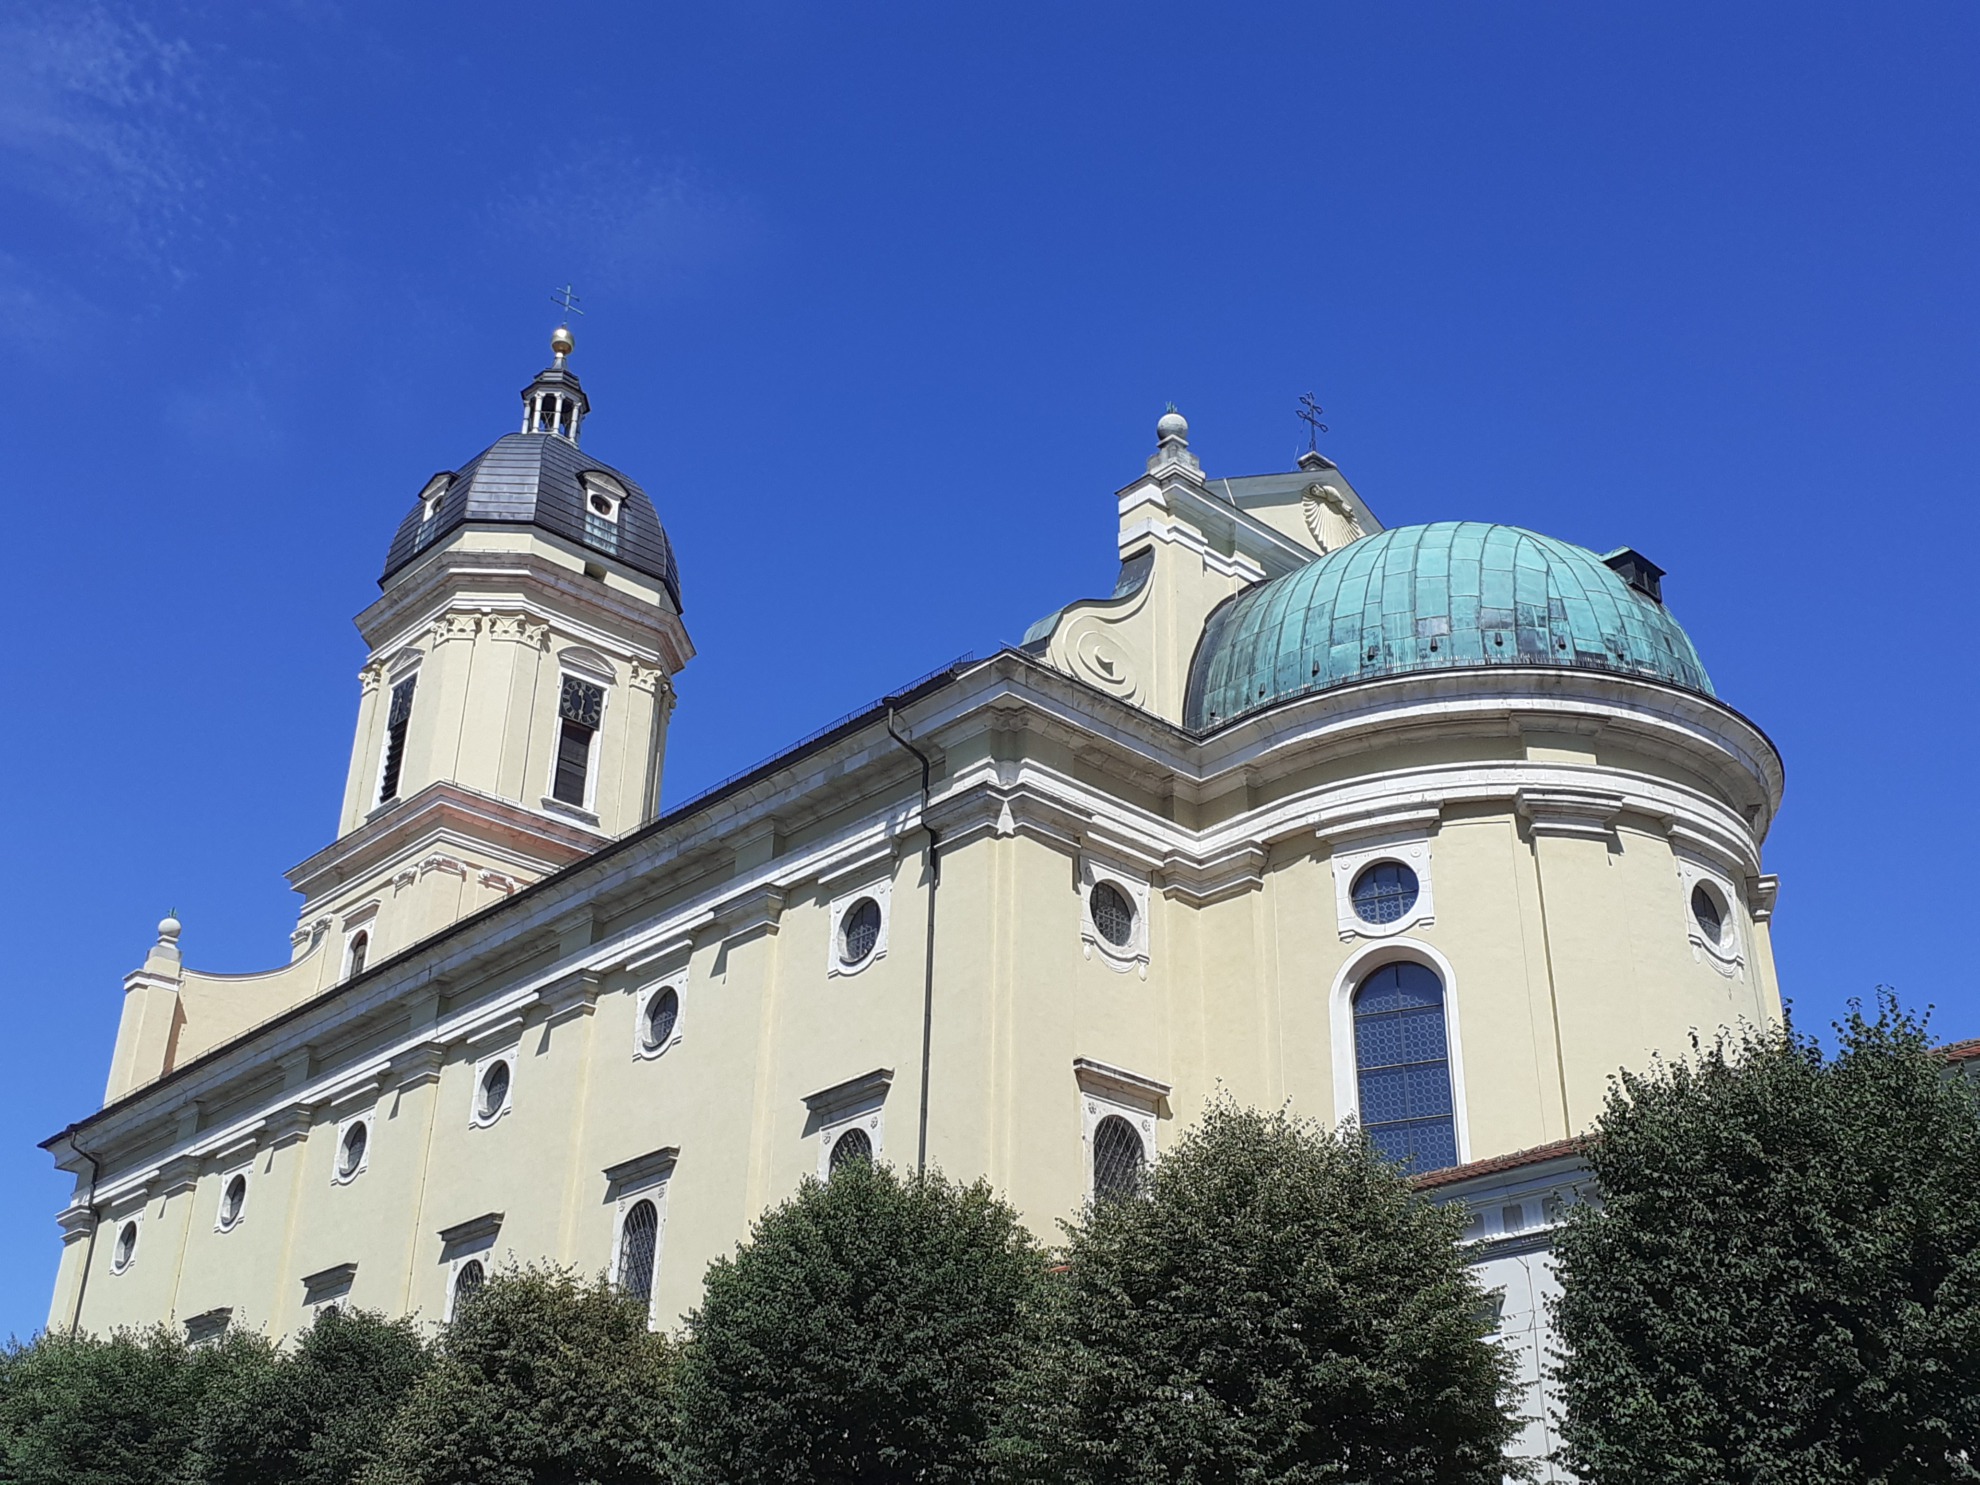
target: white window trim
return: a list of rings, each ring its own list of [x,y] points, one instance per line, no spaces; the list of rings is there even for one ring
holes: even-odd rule
[[[349,978],[353,972],[352,967],[352,958],[356,940],[361,936],[365,939],[367,968],[371,962],[370,950],[373,931],[372,920],[367,918],[365,922],[355,927],[348,927],[344,935],[342,957],[342,978]]]
[[[1408,939],[1388,939],[1367,945],[1349,957],[1335,977],[1329,998],[1335,1109],[1337,1124],[1359,1119],[1358,1079],[1353,1026],[1352,998],[1355,991],[1368,976],[1390,962],[1415,962],[1437,974],[1442,985],[1448,1066],[1451,1081],[1457,1164],[1462,1165],[1471,1161],[1462,1041],[1460,1033],[1458,979],[1448,959],[1426,943]]]
[[[614,694],[615,678],[608,673],[601,673],[585,660],[574,661],[567,649],[558,656],[557,684],[552,688],[552,729],[542,805],[547,809],[562,814],[579,811],[596,823],[596,799],[603,740]],[[583,804],[575,805],[556,796],[555,789],[562,727],[561,698],[563,683],[566,677],[596,687],[601,691],[599,722],[588,741]]]
[[[654,1060],[664,1055],[682,1040],[687,1001],[684,978],[666,978],[637,993],[633,1031],[634,1055],[637,1060]],[[657,1045],[649,1045],[646,1036],[649,1010],[655,999],[670,989],[676,997],[676,1014],[673,1028],[665,1041]]]
[[[612,481],[594,473],[581,477],[586,499],[584,514],[619,524],[621,511],[628,497],[624,489]],[[612,506],[609,513],[602,515],[591,509],[589,502],[593,495],[604,496]]]
[[[826,970],[828,977],[851,976],[862,972],[886,956],[891,924],[891,905],[892,877],[885,877],[860,888],[843,893],[831,900],[827,908],[828,937]],[[847,963],[843,956],[843,921],[847,912],[860,901],[868,898],[875,902],[880,912],[880,922],[874,946],[870,953],[857,963]]]
[[[885,1108],[893,1077],[892,1069],[879,1069],[808,1097],[806,1135],[817,1139],[817,1176],[821,1181],[829,1178],[831,1152],[841,1136],[855,1127],[862,1129],[870,1141],[873,1161],[877,1164],[885,1158]]]
[[[1746,949],[1742,919],[1744,915],[1743,899],[1728,876],[1697,857],[1680,852],[1675,857],[1680,887],[1679,898],[1686,939],[1691,946],[1695,961],[1708,963],[1724,977],[1746,979]],[[1723,910],[1722,939],[1716,944],[1707,940],[1692,911],[1691,900],[1694,890],[1701,885],[1717,893]]]
[[[331,1154],[331,1179],[333,1185],[348,1185],[355,1181],[367,1170],[376,1142],[376,1109],[374,1105],[344,1118],[336,1124],[336,1135]],[[361,1123],[367,1127],[364,1148],[356,1168],[346,1174],[342,1169],[345,1138],[351,1126]]]
[[[1123,1117],[1141,1138],[1145,1170],[1152,1167],[1160,1150],[1160,1127],[1168,1112],[1169,1085],[1081,1058],[1075,1060],[1074,1071],[1079,1086],[1082,1121],[1082,1143],[1086,1201],[1094,1201],[1095,1138],[1099,1125],[1110,1116]]]
[[[462,1270],[470,1263],[478,1262],[482,1265],[484,1285],[489,1277],[490,1249],[483,1249],[478,1251],[463,1253],[449,1261],[446,1283],[444,1320],[449,1323],[453,1320],[459,1297],[458,1287]]]
[[[519,1073],[519,1043],[512,1043],[477,1059],[473,1066],[473,1078],[470,1087],[469,1126],[478,1129],[490,1127],[511,1112]],[[508,1081],[500,1108],[485,1113],[482,1107],[482,1083],[488,1069],[498,1062],[507,1065]]]
[[[1336,891],[1338,933],[1342,943],[1358,939],[1393,940],[1412,928],[1432,926],[1435,920],[1434,891],[1430,837],[1426,830],[1403,833],[1394,833],[1334,851],[1331,859]],[[1354,881],[1367,867],[1392,860],[1410,868],[1417,878],[1418,894],[1415,903],[1393,923],[1373,924],[1362,919],[1356,911],[1351,894]]]
[[[136,1262],[143,1246],[143,1215],[140,1210],[112,1219],[114,1224],[109,1272],[113,1275],[119,1275],[129,1272]],[[129,1256],[119,1262],[118,1251],[123,1233],[127,1227],[135,1229]]]
[[[652,1201],[656,1210],[653,1268],[649,1281],[648,1313],[647,1320],[649,1330],[658,1328],[659,1281],[663,1265],[664,1241],[668,1218],[667,1197],[674,1166],[670,1163],[657,1172],[623,1184],[619,1189],[614,1206],[612,1248],[608,1276],[614,1288],[618,1287],[626,1219],[633,1206],[642,1199]]]
[[[1084,854],[1080,859],[1078,882],[1082,940],[1086,958],[1092,958],[1097,951],[1103,963],[1120,974],[1137,971],[1146,979],[1149,961],[1149,911],[1151,894],[1149,882]],[[1128,944],[1117,946],[1100,933],[1093,918],[1092,901],[1094,888],[1105,882],[1126,897],[1134,913],[1133,929]]]
[[[883,1160],[885,1151],[884,1098],[879,1105],[864,1111],[836,1118],[834,1122],[820,1126],[818,1176],[822,1180],[829,1179],[831,1154],[839,1139],[853,1129],[864,1130],[870,1143],[873,1163],[878,1164]]]
[[[237,1231],[246,1221],[254,1187],[252,1176],[253,1161],[243,1164],[222,1172],[219,1183],[214,1230],[217,1234]],[[227,1190],[237,1176],[245,1181],[241,1209],[230,1222],[225,1215]],[[369,1130],[367,1130],[367,1151],[369,1146]]]

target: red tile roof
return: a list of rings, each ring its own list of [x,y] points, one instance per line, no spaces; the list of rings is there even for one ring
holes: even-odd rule
[[[1544,1145],[1472,1162],[1464,1165],[1426,1173],[1412,1178],[1411,1185],[1420,1190],[1433,1189],[1461,1182],[1476,1177],[1510,1171],[1579,1153],[1590,1143],[1589,1136],[1577,1136]]]

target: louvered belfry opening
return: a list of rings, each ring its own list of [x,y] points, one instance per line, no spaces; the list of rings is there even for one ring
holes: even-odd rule
[[[650,1298],[654,1274],[657,1233],[657,1209],[652,1201],[643,1198],[632,1206],[623,1222],[617,1286],[629,1297],[643,1302]]]
[[[379,793],[380,804],[397,799],[409,723],[416,685],[416,676],[393,686],[388,717],[388,732]]]
[[[604,695],[602,687],[566,675],[563,679],[560,697],[560,731],[553,794],[557,801],[584,808],[592,741],[601,721]]]

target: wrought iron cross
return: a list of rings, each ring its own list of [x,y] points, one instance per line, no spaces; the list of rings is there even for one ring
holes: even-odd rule
[[[1313,394],[1309,392],[1300,398],[1301,407],[1296,415],[1309,426],[1309,451],[1317,452],[1317,439],[1318,435],[1329,431],[1328,426],[1319,420],[1324,410],[1316,401]]]
[[[552,300],[563,308],[567,317],[572,314],[582,315],[586,312],[577,307],[579,297],[574,294],[572,285],[568,283],[562,288],[551,293]]]

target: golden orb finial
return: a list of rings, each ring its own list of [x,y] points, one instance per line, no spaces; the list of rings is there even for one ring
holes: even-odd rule
[[[574,340],[569,325],[563,325],[553,331],[551,342],[553,353],[560,357],[570,354],[574,348]]]

